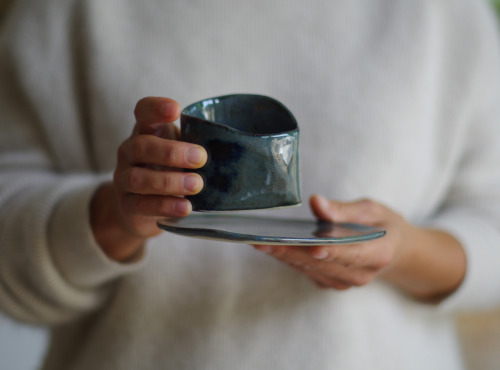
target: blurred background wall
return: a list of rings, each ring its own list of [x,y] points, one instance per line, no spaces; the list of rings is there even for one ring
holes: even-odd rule
[[[16,322],[7,317],[0,312],[0,370],[34,370],[39,368],[46,347],[47,335],[46,331],[42,328],[25,325]],[[4,14],[7,12],[10,5],[14,0],[0,0],[0,27]],[[0,123],[0,134],[1,132],[1,121]]]
[[[457,317],[458,330],[468,370],[500,370],[500,309],[492,311],[470,314],[462,314]],[[36,370],[43,356],[46,345],[47,333],[43,328],[28,326],[13,321],[0,313],[0,370]],[[0,22],[11,2],[16,0],[0,0]],[[500,16],[500,0],[491,0],[496,9]]]
[[[499,309],[480,313],[468,314],[462,314],[457,316],[457,324],[460,340],[463,350],[468,370],[495,370],[500,369],[500,307]],[[500,18],[500,0],[490,0],[497,12]]]
[[[40,363],[46,346],[46,339],[47,335],[45,329],[20,324],[13,321],[4,315],[0,313],[0,370],[33,370],[38,369]],[[10,4],[13,0],[0,0],[0,23]]]

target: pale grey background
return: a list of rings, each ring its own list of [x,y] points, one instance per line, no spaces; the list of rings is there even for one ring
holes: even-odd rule
[[[45,349],[46,333],[43,329],[23,325],[16,323],[0,313],[0,370],[33,370],[38,369],[43,354]],[[0,0],[0,22],[8,6],[13,0]]]
[[[41,328],[24,325],[15,322],[0,313],[0,370],[33,370],[38,369],[46,346],[46,339],[47,335],[45,330]]]

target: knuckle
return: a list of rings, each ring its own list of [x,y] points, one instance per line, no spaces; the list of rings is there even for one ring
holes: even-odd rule
[[[137,102],[135,107],[134,110],[134,114],[137,118],[137,115],[139,115],[142,109],[142,108],[146,102],[147,102],[149,98],[147,97],[143,97]]]
[[[174,166],[175,165],[180,161],[178,161],[179,157],[179,154],[174,141],[171,141],[169,144],[164,146],[162,156],[165,164]]]
[[[118,162],[122,162],[127,160],[127,155],[126,148],[127,142],[123,142],[119,147],[117,151],[117,156]]]
[[[386,208],[381,204],[371,199],[363,199],[360,204],[362,211],[365,215],[366,219],[366,222],[374,223],[378,223],[386,217]]]
[[[366,198],[365,198],[360,201],[361,206],[366,210],[364,211],[373,211],[376,209],[377,205],[377,203],[370,199]]]
[[[156,213],[159,215],[168,215],[172,213],[173,209],[172,202],[171,202],[167,199],[161,199],[160,201],[156,202]]]
[[[126,172],[124,176],[125,178],[125,185],[126,189],[132,192],[134,192],[141,188],[141,187],[143,180],[140,172],[138,168],[134,167],[133,167],[126,171]]]
[[[326,259],[326,261],[330,262],[334,262],[334,261],[338,260],[339,254],[339,252],[337,248],[332,247],[327,250],[328,256]]]
[[[158,191],[166,191],[168,192],[174,190],[172,189],[173,185],[173,181],[172,177],[167,174],[161,175],[158,181]]]
[[[139,136],[132,140],[130,147],[130,154],[132,158],[136,160],[140,160],[144,158],[146,154],[147,150],[147,144],[145,140],[144,140],[142,136]]]
[[[163,137],[164,137],[171,140],[177,140],[179,137],[180,139],[180,132],[178,127],[176,126],[171,122],[167,124],[164,127]]]
[[[361,255],[359,254],[354,254],[356,255],[352,256],[352,259],[351,259],[344,264],[345,267],[350,268],[355,267],[359,265],[361,261]]]

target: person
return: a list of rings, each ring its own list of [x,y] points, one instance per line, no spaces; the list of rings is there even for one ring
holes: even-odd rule
[[[2,134],[0,138],[0,308],[17,320],[50,326],[51,340],[43,369],[463,369],[452,317],[454,312],[492,307],[500,302],[500,274],[497,264],[500,254],[500,142],[500,64],[497,27],[492,11],[484,1],[314,1],[193,2],[177,1],[17,0],[11,8],[1,30],[0,97]],[[155,222],[164,217],[182,217],[191,214],[191,204],[183,196],[199,192],[204,181],[192,171],[204,165],[208,155],[202,147],[180,141],[176,123],[181,107],[199,99],[235,92],[254,92],[271,96],[287,105],[300,123],[302,196],[311,206],[259,211],[255,214],[360,223],[383,227],[388,233],[381,239],[355,244],[323,246],[246,246],[184,237],[160,231]]]

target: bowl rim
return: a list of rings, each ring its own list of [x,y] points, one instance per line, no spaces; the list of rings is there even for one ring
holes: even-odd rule
[[[211,97],[199,100],[188,105],[181,110],[181,128],[184,124],[183,117],[188,117],[197,120],[206,124],[208,123],[214,126],[228,131],[255,137],[275,137],[297,133],[300,131],[296,119],[290,110],[282,103],[276,99],[266,95],[247,93],[235,93],[233,94],[229,94]],[[195,107],[205,102],[211,102],[212,105],[214,100],[225,100],[229,98],[237,97],[239,96],[261,98],[268,100],[274,103],[288,115],[291,124],[294,128],[287,130],[270,133],[254,133],[241,130],[220,122],[202,118],[188,113]]]

